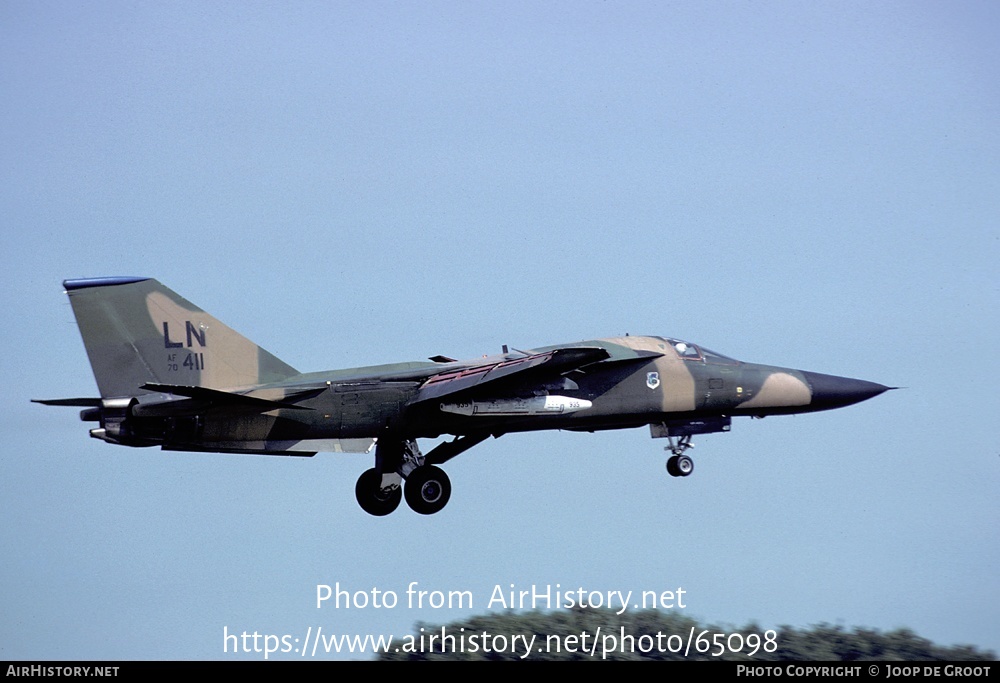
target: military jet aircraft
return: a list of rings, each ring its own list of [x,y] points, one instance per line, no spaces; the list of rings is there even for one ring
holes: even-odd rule
[[[374,453],[374,466],[361,475],[354,490],[363,510],[378,517],[395,511],[403,497],[415,512],[435,514],[449,502],[452,484],[440,465],[488,438],[515,432],[556,429],[590,431],[649,426],[652,438],[668,438],[667,472],[680,478],[693,473],[693,461],[687,453],[693,435],[729,431],[733,417],[804,413],[843,407],[877,396],[892,387],[866,381],[739,361],[688,342],[660,336],[628,336],[556,345],[523,351],[503,347],[502,354],[461,361],[439,355],[422,361],[302,374],[152,278],[112,277],[64,281],[101,396],[35,401],[41,404],[82,407],[81,420],[100,424],[89,435],[107,442],[129,446],[160,446],[163,450],[306,456],[322,452]],[[453,435],[423,455],[417,439]]]

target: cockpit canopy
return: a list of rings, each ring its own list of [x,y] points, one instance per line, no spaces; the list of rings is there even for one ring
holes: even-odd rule
[[[689,342],[672,338],[657,337],[665,342],[665,346],[671,349],[682,359],[688,361],[696,361],[719,364],[735,365],[740,362],[734,359]]]

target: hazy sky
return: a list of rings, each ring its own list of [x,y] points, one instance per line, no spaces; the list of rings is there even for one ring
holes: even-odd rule
[[[908,627],[937,642],[1000,648],[1000,449],[997,436],[1000,255],[1000,5],[994,2],[850,2],[92,3],[0,2],[0,215],[4,228],[2,444],[0,451],[0,659],[224,658],[223,632],[391,634],[484,611],[494,586],[555,585],[601,590],[686,590],[686,615],[723,625]],[[681,337],[738,358],[908,387],[840,411],[734,422],[732,433],[696,437],[694,476],[669,478],[661,443],[643,429],[593,434],[535,433],[487,441],[446,465],[455,489],[444,512],[423,518],[402,507],[388,518],[369,518],[354,502],[354,483],[371,456],[323,454],[305,460],[119,448],[89,438],[76,410],[31,405],[28,399],[95,395],[96,389],[61,280],[104,275],[154,276],[303,372],[446,355],[457,358],[627,333]],[[426,590],[470,590],[473,609],[315,609],[317,583],[403,593],[412,580]]]

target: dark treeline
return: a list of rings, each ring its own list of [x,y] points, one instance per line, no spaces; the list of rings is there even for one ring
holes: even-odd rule
[[[393,645],[399,650],[381,654],[382,660],[516,660],[525,658],[531,660],[632,660],[835,661],[873,660],[888,661],[996,661],[996,653],[971,646],[939,646],[905,628],[886,632],[859,627],[852,628],[823,624],[804,629],[783,626],[770,630],[752,623],[739,627],[707,625],[677,613],[649,610],[619,615],[610,610],[577,609],[551,612],[506,613],[478,616],[442,625],[418,623],[412,634],[397,638]]]

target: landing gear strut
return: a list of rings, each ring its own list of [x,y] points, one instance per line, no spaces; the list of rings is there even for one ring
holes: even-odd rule
[[[667,472],[672,476],[679,477],[684,477],[688,476],[693,472],[694,466],[693,459],[684,453],[695,446],[691,442],[691,435],[680,436],[675,442],[674,437],[669,437],[669,445],[664,449],[670,451],[674,454],[667,460],[666,465]]]

